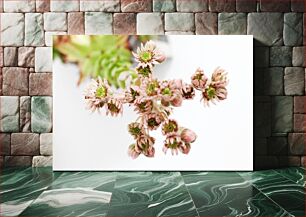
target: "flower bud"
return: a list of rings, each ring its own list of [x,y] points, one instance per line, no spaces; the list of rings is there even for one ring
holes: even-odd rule
[[[181,139],[186,143],[191,143],[195,141],[197,137],[197,136],[193,131],[186,128],[182,130],[181,135]]]

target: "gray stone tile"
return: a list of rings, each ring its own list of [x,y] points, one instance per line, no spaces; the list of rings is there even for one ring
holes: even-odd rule
[[[285,70],[284,82],[285,90],[285,94],[288,95],[304,95],[305,93],[305,73],[304,68],[300,67],[286,67]]]
[[[303,41],[303,14],[301,13],[285,13],[284,18],[284,44],[288,46],[297,46],[302,45]]]
[[[275,96],[272,101],[272,132],[275,133],[282,133],[291,132],[293,128],[293,97],[289,96]]]
[[[284,46],[274,46],[270,48],[270,66],[291,66],[292,58],[292,47]]]
[[[218,16],[218,30],[219,34],[224,35],[243,35],[247,33],[247,17],[245,13],[219,13]]]

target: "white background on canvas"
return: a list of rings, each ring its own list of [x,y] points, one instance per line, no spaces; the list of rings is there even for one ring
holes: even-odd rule
[[[53,170],[214,170],[253,170],[253,164],[253,40],[253,36],[168,36],[171,58],[163,65],[158,66],[156,74],[159,78],[168,79],[180,78],[190,83],[190,77],[197,67],[203,68],[208,77],[218,65],[227,70],[230,82],[228,86],[228,99],[208,108],[203,106],[200,102],[200,92],[197,92],[197,97],[191,101],[184,101],[182,107],[175,108],[172,117],[178,121],[179,125],[187,127],[196,132],[198,136],[188,155],[180,154],[173,157],[169,151],[166,156],[162,151],[163,142],[164,138],[159,130],[151,134],[156,138],[155,148],[156,150],[154,159],[141,156],[133,161],[127,154],[127,147],[134,142],[132,137],[127,133],[127,124],[135,120],[137,116],[130,107],[125,106],[123,116],[115,118],[109,117],[86,110],[82,93],[87,82],[77,88],[76,83],[78,79],[78,70],[76,66],[62,63],[58,60],[54,62],[53,67],[54,74],[53,79],[53,141],[54,145],[53,156]]]

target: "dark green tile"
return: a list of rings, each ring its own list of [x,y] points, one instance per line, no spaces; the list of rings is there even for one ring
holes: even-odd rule
[[[111,197],[111,193],[107,192],[89,189],[83,188],[66,188],[62,189],[56,189],[44,191],[36,200],[21,213],[21,216],[105,216],[109,208],[109,202]]]
[[[1,184],[0,192],[1,204],[1,216],[9,215],[13,216],[19,214],[27,207],[45,190],[46,190],[57,177],[59,175],[53,174],[51,168],[37,168],[19,169],[15,168],[14,170],[8,170],[4,172],[4,180]]]
[[[292,181],[273,170],[267,170],[265,171],[261,171],[250,173],[239,173],[243,178],[251,183],[267,196],[282,207],[291,214],[297,216],[305,216],[305,188],[302,186]]]
[[[247,181],[243,180],[236,172],[193,172],[187,173],[186,171],[183,175],[184,180],[194,202],[200,216],[259,216],[257,215],[266,216],[288,216],[288,213],[270,200]]]
[[[283,176],[287,178],[304,187],[306,186],[305,175],[305,169],[301,167],[289,167],[291,168],[280,169],[274,170],[279,173]]]

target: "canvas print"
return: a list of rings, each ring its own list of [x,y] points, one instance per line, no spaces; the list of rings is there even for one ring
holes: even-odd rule
[[[53,41],[54,63],[54,170],[253,170],[253,147],[252,86],[253,82],[252,67],[252,36],[129,36],[125,35],[69,36],[55,36]],[[224,156],[222,162],[216,162],[216,156]],[[239,43],[241,49],[234,48]]]

